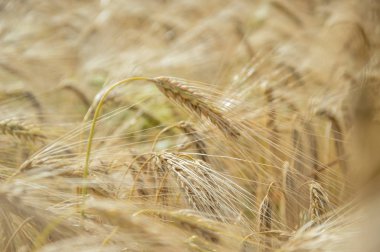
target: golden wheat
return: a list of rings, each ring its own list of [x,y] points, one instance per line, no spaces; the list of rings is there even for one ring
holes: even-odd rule
[[[38,142],[45,141],[47,138],[37,126],[30,124],[28,124],[22,121],[14,119],[6,119],[1,121],[0,122],[0,131],[1,131],[3,135],[9,135],[13,137],[17,138],[23,141]]]

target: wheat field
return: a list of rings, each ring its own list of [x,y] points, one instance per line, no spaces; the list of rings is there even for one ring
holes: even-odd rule
[[[376,252],[380,250],[380,92],[380,2],[376,0],[153,0],[0,0],[0,251],[116,251],[210,252],[215,251],[262,252]]]

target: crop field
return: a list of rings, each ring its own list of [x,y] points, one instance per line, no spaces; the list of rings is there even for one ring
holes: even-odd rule
[[[128,251],[189,252],[379,252],[380,246],[380,0],[66,0],[0,0],[0,251],[9,252],[74,252]]]

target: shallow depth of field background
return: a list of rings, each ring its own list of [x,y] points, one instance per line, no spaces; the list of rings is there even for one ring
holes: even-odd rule
[[[64,0],[0,0],[0,251],[223,251],[353,251],[379,251],[380,165],[380,4],[377,0],[206,0],[139,0]],[[129,81],[106,93],[116,82],[139,75],[146,79]]]

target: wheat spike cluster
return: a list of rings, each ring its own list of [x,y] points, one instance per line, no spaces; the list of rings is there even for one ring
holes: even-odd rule
[[[380,251],[380,89],[380,2],[376,0],[176,0],[82,0],[0,0],[0,251],[9,252],[97,251],[228,252],[375,252]]]

